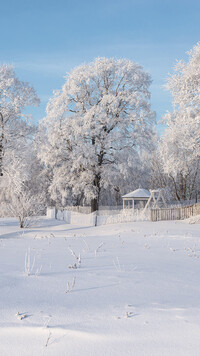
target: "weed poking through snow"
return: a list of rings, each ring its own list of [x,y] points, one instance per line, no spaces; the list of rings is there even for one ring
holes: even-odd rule
[[[95,258],[97,254],[100,249],[104,244],[103,242],[96,248],[95,253]]]
[[[118,256],[117,255],[116,260],[117,261],[113,260],[113,263],[117,271],[120,272],[122,271]]]
[[[70,284],[68,281],[67,284],[66,293],[68,293],[72,291],[74,289],[75,285],[76,277],[73,277],[73,279],[71,287],[70,288]]]
[[[30,276],[30,275],[33,270],[35,263],[35,257],[34,255],[32,263],[31,260],[30,248],[28,248],[28,250],[25,255],[25,274],[26,276]]]
[[[47,347],[49,343],[50,339],[52,335],[52,334],[49,330],[49,334],[46,341],[45,347]]]
[[[35,264],[35,255],[31,261],[31,255],[30,248],[28,248],[28,250],[25,254],[25,267],[24,265],[25,274],[26,276],[30,276],[33,271]],[[35,273],[34,274],[35,276],[39,276],[41,272],[42,268],[42,264],[39,268],[37,268]]]

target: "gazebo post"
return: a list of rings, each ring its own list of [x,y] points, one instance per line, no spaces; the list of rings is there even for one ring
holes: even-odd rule
[[[132,201],[132,207],[134,211],[134,198]]]
[[[123,198],[123,209],[125,209],[125,200]]]
[[[130,200],[128,200],[128,209],[130,209]]]

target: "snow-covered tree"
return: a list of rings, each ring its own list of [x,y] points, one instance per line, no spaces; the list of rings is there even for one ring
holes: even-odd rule
[[[188,62],[179,61],[175,67],[176,74],[172,75],[169,79],[167,87],[171,92],[173,99],[174,112],[171,117],[166,116],[165,120],[175,121],[179,122],[182,116],[182,121],[185,127],[184,130],[186,137],[185,145],[191,150],[193,150],[193,156],[195,155],[196,158],[200,158],[200,90],[200,43],[198,43],[192,50],[188,52],[189,58]]]
[[[197,116],[193,117],[189,109],[175,112],[172,114],[166,114],[166,121],[168,126],[161,140],[159,148],[164,172],[167,174],[173,184],[175,196],[176,200],[185,200],[194,198],[198,191],[198,187],[200,170],[200,163],[199,148],[195,141],[196,132],[200,132],[200,118]]]
[[[197,44],[189,53],[189,61],[186,63],[182,61],[178,62],[175,68],[175,74],[169,78],[167,87],[171,92],[173,100],[173,112],[167,114],[163,117],[167,127],[160,143],[160,152],[164,171],[170,178],[173,183],[175,195],[178,200],[192,199],[198,192],[198,186],[200,178],[200,92],[200,44]]]
[[[39,100],[33,88],[27,83],[20,81],[16,76],[12,67],[4,65],[0,67],[0,214],[14,214],[19,217],[21,209],[25,212],[23,205],[26,199],[26,207],[28,206],[28,202],[32,201],[32,211],[34,206],[33,200],[37,201],[38,204],[42,202],[36,198],[36,191],[34,188],[39,181],[40,174],[39,170],[35,172],[40,165],[33,148],[33,139],[36,129],[30,122],[30,115],[24,114],[24,108],[31,105],[37,105]],[[41,190],[38,184],[37,188],[38,194]]]
[[[186,53],[189,55],[189,61],[187,62],[182,61],[178,61],[174,68],[175,73],[169,77],[167,87],[171,92],[173,98],[173,102],[174,108],[180,108],[191,107],[196,109],[200,109],[200,65],[199,67],[200,59],[200,43],[199,43],[193,47],[193,49]]]
[[[27,123],[28,115],[23,114],[23,109],[27,106],[34,105],[38,105],[39,100],[33,88],[28,83],[20,81],[16,76],[12,66],[2,65],[0,68],[0,175],[2,176],[6,167],[6,156],[10,151],[15,150],[21,150],[25,139],[31,134],[30,127]]]
[[[66,81],[61,90],[56,92],[47,107],[47,115],[43,122],[43,126],[47,132],[48,143],[41,147],[40,158],[53,169],[53,179],[50,190],[56,195],[59,191],[61,197],[69,198],[69,196],[75,197],[80,201],[90,202],[92,211],[98,210],[100,194],[103,190],[117,189],[125,183],[127,176],[139,167],[141,150],[150,150],[152,142],[154,114],[151,110],[149,100],[150,96],[149,89],[151,82],[150,76],[143,71],[142,67],[129,60],[124,59],[120,60],[101,58],[97,58],[94,62],[77,67],[66,77]]]

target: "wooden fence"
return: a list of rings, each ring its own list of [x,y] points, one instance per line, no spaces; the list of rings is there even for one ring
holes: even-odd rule
[[[194,205],[190,206],[186,206],[171,208],[152,209],[151,210],[151,221],[171,220],[179,220],[188,218],[194,215]]]

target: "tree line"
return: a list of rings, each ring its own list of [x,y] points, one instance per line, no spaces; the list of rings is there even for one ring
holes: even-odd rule
[[[0,216],[16,215],[23,220],[23,216],[42,213],[47,205],[59,206],[76,205],[91,205],[91,211],[99,210],[99,205],[121,205],[121,195],[140,186],[144,188],[164,188],[169,198],[179,201],[198,199],[200,175],[199,165],[200,157],[200,45],[199,43],[188,53],[189,57],[187,62],[181,61],[176,64],[173,74],[169,76],[166,87],[172,95],[173,110],[165,114],[162,119],[166,127],[160,138],[156,131],[156,114],[152,111],[150,103],[150,87],[152,80],[149,74],[145,72],[141,66],[127,59],[96,58],[93,62],[79,66],[66,75],[63,87],[54,93],[46,108],[46,117],[36,125],[29,115],[24,113],[24,109],[32,105],[39,105],[39,98],[31,85],[18,79],[12,67],[3,64],[0,68]]]

